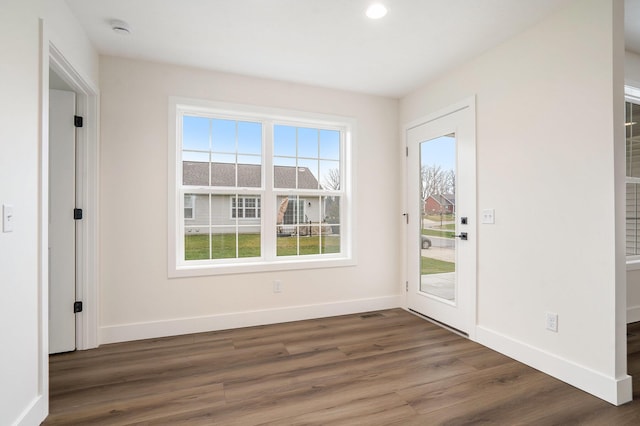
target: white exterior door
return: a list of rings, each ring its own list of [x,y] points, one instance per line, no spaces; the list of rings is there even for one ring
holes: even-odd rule
[[[76,109],[75,93],[61,90],[50,90],[49,99],[49,354],[76,350],[76,321],[74,311],[74,305],[76,293],[76,226],[74,218],[76,175],[75,159],[76,155],[74,117]]]
[[[418,121],[407,127],[406,135],[407,147],[408,209],[407,254],[407,305],[409,309],[456,330],[473,338],[476,300],[476,241],[477,237],[475,147],[475,98],[463,102]]]

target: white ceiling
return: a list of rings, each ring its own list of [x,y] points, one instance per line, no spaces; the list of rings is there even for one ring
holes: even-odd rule
[[[365,18],[365,9],[374,0],[66,0],[97,49],[102,54],[163,62],[393,97],[401,97],[431,79],[496,45],[532,25],[570,0],[377,0],[387,5],[389,12],[385,18],[375,21]],[[122,19],[130,24],[133,32],[128,36],[118,35],[111,30],[109,23],[111,19]],[[634,24],[640,22],[640,0],[627,0],[627,18]],[[627,43],[633,51],[640,52],[640,23],[634,33],[635,44]]]

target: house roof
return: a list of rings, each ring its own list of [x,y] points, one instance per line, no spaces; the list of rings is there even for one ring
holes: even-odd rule
[[[455,205],[455,194],[434,194],[429,197],[436,201],[438,204],[443,205]]]
[[[183,161],[183,184],[197,186],[238,187],[261,187],[262,166],[253,164],[237,164],[237,186],[236,182],[236,164],[226,163],[216,163]],[[307,167],[274,166],[274,183],[276,188],[296,188],[296,171],[297,169],[298,189],[320,189],[318,181],[311,171]],[[211,179],[209,179],[209,165],[211,165]]]

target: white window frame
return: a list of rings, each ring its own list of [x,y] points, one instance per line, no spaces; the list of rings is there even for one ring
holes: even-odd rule
[[[625,86],[625,103],[630,102],[635,104],[640,105],[640,89],[635,88],[630,86]],[[640,270],[640,255],[627,255],[626,258],[627,270]],[[640,183],[640,178],[628,177],[625,172],[625,200],[626,198],[626,183]],[[625,155],[625,169],[626,171],[626,153]],[[625,244],[626,242],[626,232],[625,234]],[[626,225],[626,219],[625,221],[625,227]]]
[[[269,271],[351,266],[357,264],[355,241],[356,229],[355,178],[355,139],[356,122],[352,118],[315,113],[177,97],[169,97],[168,160],[168,274],[170,278]],[[183,115],[213,115],[230,119],[263,122],[263,148],[262,187],[246,189],[235,188],[227,190],[229,194],[236,196],[261,196],[261,257],[241,258],[189,261],[184,261],[184,223],[182,219],[184,193],[198,193],[197,188],[182,189],[182,153],[181,140]],[[293,189],[273,189],[273,126],[277,124],[335,130],[341,131],[341,181],[344,187],[331,193],[325,190]],[[323,196],[332,194],[341,197],[340,212],[340,253],[297,256],[276,256],[277,197],[283,195]]]

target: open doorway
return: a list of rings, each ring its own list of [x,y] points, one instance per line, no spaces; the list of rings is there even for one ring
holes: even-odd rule
[[[49,285],[49,306],[51,310],[49,317],[49,329],[55,339],[59,327],[63,327],[67,343],[61,347],[52,346],[50,352],[63,352],[68,350],[93,348],[98,346],[97,272],[98,178],[98,93],[96,88],[85,80],[51,43],[49,49],[49,88],[57,93],[53,96],[47,91],[45,100],[62,95],[72,112],[70,117],[62,119],[67,132],[71,132],[76,141],[70,142],[60,153],[58,145],[47,138],[48,144],[43,149],[42,173],[47,200],[42,204],[47,207],[45,214],[48,219],[54,219],[53,209],[63,209],[62,216],[69,218],[64,231],[47,219],[47,229],[43,231],[50,239],[57,230],[65,240],[65,248],[61,249],[62,257],[54,257],[43,270],[48,271],[47,278],[62,271],[66,285],[66,295],[61,295]],[[64,176],[66,192],[63,196],[67,198],[62,207],[56,206],[61,194],[49,195],[55,190],[56,182],[51,181],[50,166],[54,166],[52,172]],[[64,325],[60,325],[52,315],[59,302],[59,311],[64,312]],[[50,131],[55,128],[54,120],[60,120],[49,107],[48,113]],[[82,117],[82,125],[76,120],[74,116]]]
[[[49,231],[48,239],[49,267],[49,354],[76,350],[76,314],[81,312],[81,301],[77,301],[76,278],[77,255],[76,232],[76,221],[82,219],[80,209],[76,209],[77,202],[76,197],[77,170],[76,165],[76,129],[82,125],[76,114],[76,91],[50,68],[49,73]]]

